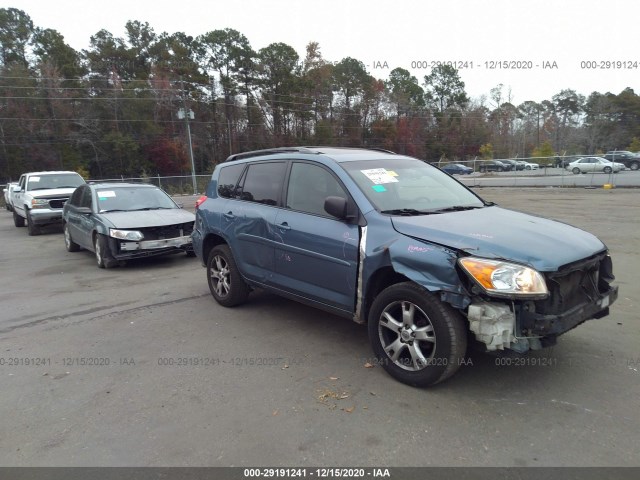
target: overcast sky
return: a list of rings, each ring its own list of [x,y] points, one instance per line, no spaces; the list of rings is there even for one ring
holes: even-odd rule
[[[628,86],[640,94],[640,26],[637,0],[524,0],[422,0],[368,0],[364,1],[328,0],[313,2],[298,0],[194,0],[184,1],[112,0],[99,2],[70,0],[0,0],[0,7],[12,7],[24,10],[38,27],[57,29],[72,47],[79,50],[88,48],[90,36],[104,28],[115,36],[124,37],[124,25],[129,20],[147,21],[156,32],[183,32],[194,37],[215,29],[233,28],[246,35],[255,51],[277,41],[289,44],[304,58],[306,45],[311,41],[318,42],[325,60],[338,61],[345,57],[352,57],[362,61],[373,76],[385,80],[392,69],[400,67],[408,70],[422,82],[434,61],[455,62],[470,97],[488,96],[493,87],[503,83],[505,96],[511,91],[512,103],[518,104],[526,100],[542,101],[569,87],[588,97],[592,91],[618,93]],[[515,69],[505,69],[502,62]]]

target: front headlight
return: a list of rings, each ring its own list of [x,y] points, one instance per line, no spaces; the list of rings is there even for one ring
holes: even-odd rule
[[[139,231],[128,230],[110,229],[109,231],[110,236],[122,240],[139,241],[144,238],[143,234]]]
[[[545,281],[541,274],[535,270],[525,266],[497,260],[491,260],[474,257],[467,257],[459,259],[460,265],[472,279],[490,295],[511,298],[519,297],[534,298],[545,298],[549,295]]]
[[[31,208],[48,208],[49,204],[47,199],[32,199],[31,204]]]

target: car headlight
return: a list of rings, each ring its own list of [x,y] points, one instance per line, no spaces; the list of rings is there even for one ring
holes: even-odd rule
[[[48,208],[49,204],[47,199],[32,199],[31,204],[31,208]]]
[[[546,298],[548,294],[547,286],[541,274],[535,270],[525,266],[497,260],[492,260],[475,257],[467,257],[459,259],[459,264],[472,279],[490,295],[511,298],[517,297],[536,298]]]
[[[111,237],[116,238],[122,240],[139,241],[143,239],[144,235],[139,231],[131,230],[109,229],[109,233]]]

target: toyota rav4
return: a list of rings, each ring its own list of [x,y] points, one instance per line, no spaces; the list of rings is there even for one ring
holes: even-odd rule
[[[199,200],[193,237],[194,250],[206,269],[209,288],[216,301],[227,308],[245,302],[252,288],[259,287],[367,325],[372,348],[384,368],[395,378],[410,385],[428,386],[449,378],[464,362],[467,343],[473,340],[489,351],[509,349],[521,353],[553,345],[557,337],[585,321],[606,316],[619,291],[613,285],[612,262],[605,245],[592,234],[565,224],[505,209],[484,200],[449,175],[418,159],[378,150],[325,147],[295,147],[235,154],[215,169],[205,197]]]

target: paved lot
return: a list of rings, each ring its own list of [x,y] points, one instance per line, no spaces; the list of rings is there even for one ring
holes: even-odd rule
[[[621,294],[609,317],[582,325],[561,338],[555,349],[540,352],[524,365],[475,354],[454,378],[430,390],[415,389],[393,381],[381,368],[364,368],[372,358],[363,326],[263,293],[253,294],[247,306],[223,310],[211,299],[199,261],[182,255],[136,262],[111,270],[98,270],[89,252],[66,253],[60,231],[52,228],[39,237],[28,237],[26,230],[14,228],[9,212],[0,213],[0,391],[0,466],[231,466],[286,465],[341,466],[473,466],[628,466],[640,464],[640,328],[638,320],[640,254],[640,190],[530,189],[476,189],[481,195],[502,205],[566,221],[596,233],[610,246]]]

